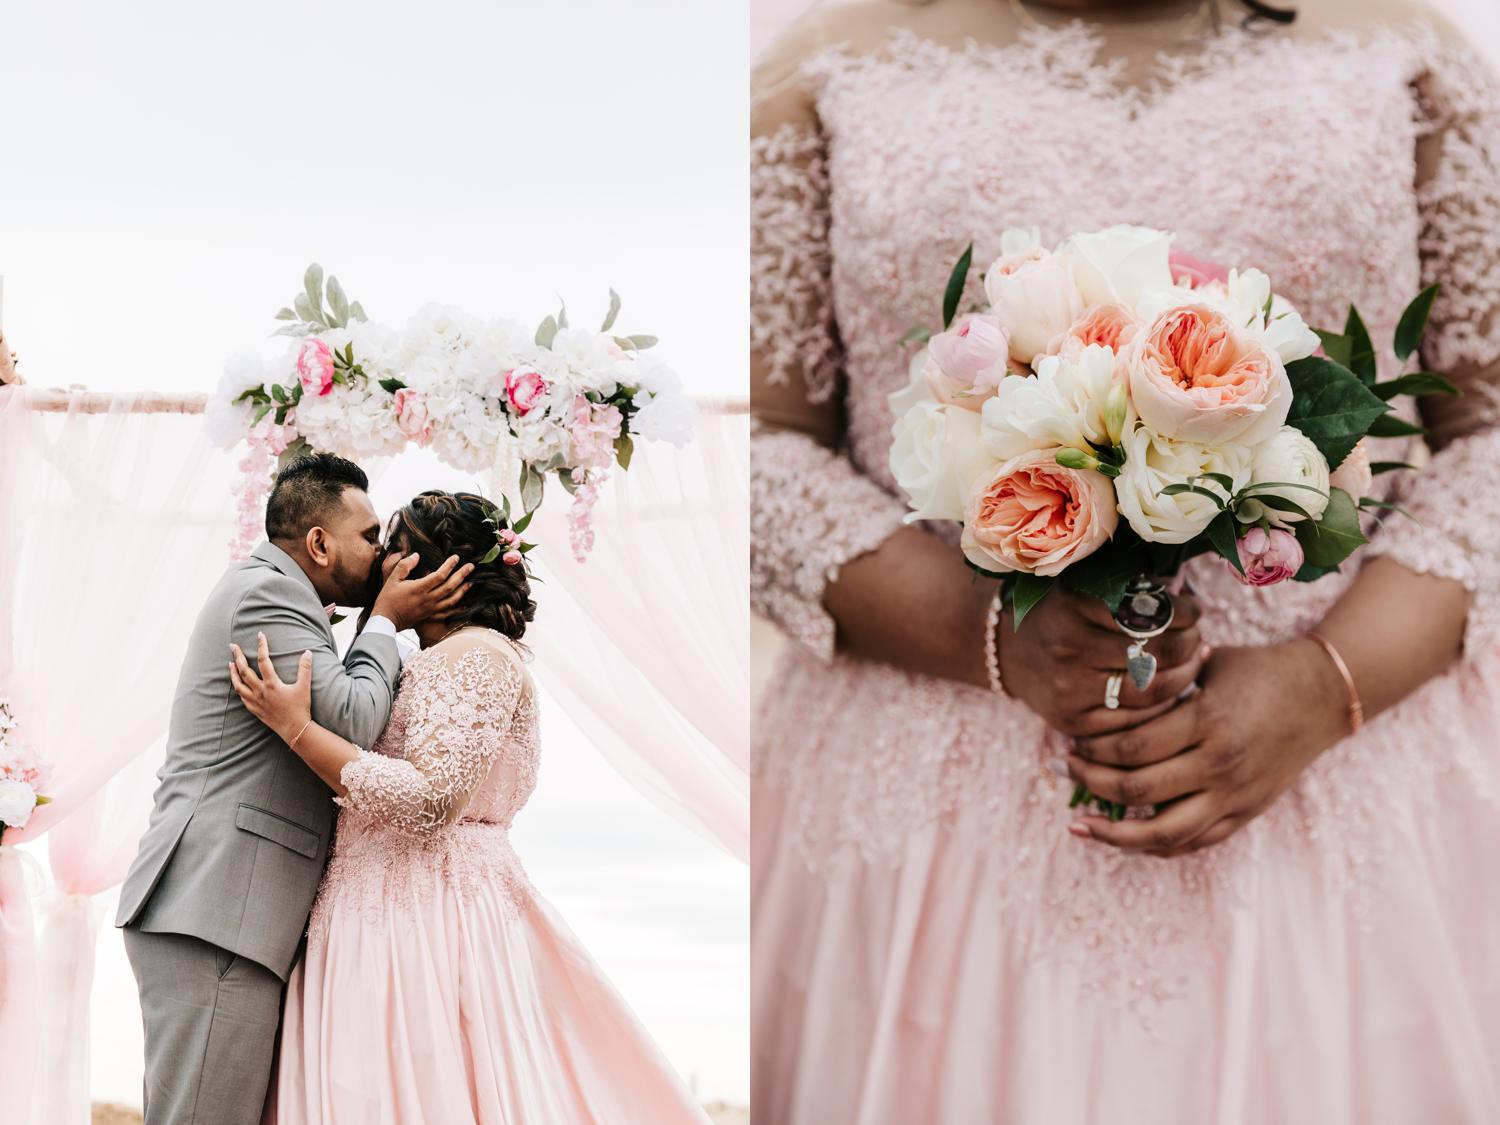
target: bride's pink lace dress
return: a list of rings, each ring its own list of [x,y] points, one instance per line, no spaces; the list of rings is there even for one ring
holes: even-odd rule
[[[306,952],[289,982],[268,1124],[281,1125],[650,1125],[706,1122],[707,1118],[615,990],[554,911],[534,892],[509,841],[508,828],[536,785],[540,742],[534,688],[516,647],[501,634],[466,631],[407,660],[389,724],[375,746],[343,769],[345,796],[329,864],[311,916]]]
[[[1500,765],[1495,634],[1500,595],[1500,439],[1486,387],[1470,387],[1462,420],[1420,473],[1377,477],[1421,523],[1389,521],[1363,553],[1459,580],[1472,592],[1464,661],[1321,757],[1271,810],[1222,845],[1176,861],[1123,853],[1067,835],[1069,784],[1044,768],[1059,748],[1023,704],[837,654],[821,591],[842,563],[875,547],[900,526],[905,508],[888,469],[889,393],[905,385],[907,352],[896,343],[913,324],[931,322],[956,250],[974,237],[976,264],[992,260],[1003,228],[1038,226],[1044,242],[1122,221],[1173,229],[1193,256],[1263,267],[1311,323],[1338,328],[1352,299],[1379,341],[1389,341],[1402,305],[1426,282],[1444,283],[1423,360],[1428,370],[1477,370],[1500,354],[1500,100],[1479,66],[1419,28],[1297,41],[1230,33],[1191,61],[1162,59],[1153,88],[1130,89],[1100,57],[1097,33],[1079,26],[1027,33],[1018,46],[949,48],[900,31],[869,50],[823,49],[803,59],[817,120],[770,129],[753,142],[753,342],[772,379],[845,400],[847,441],[837,454],[796,432],[758,432],[753,449],[753,603],[793,637],[756,720],[753,867],[753,1103],[765,1125],[1146,1122],[1169,1124],[1500,1122]],[[1256,591],[1239,585],[1213,560],[1191,571],[1204,600],[1203,634],[1215,645],[1276,643],[1306,631],[1346,589],[1350,575]],[[1379,443],[1376,460],[1413,460],[1424,452],[1406,438]],[[1418,186],[1416,153],[1423,137],[1436,143],[1437,164]]]

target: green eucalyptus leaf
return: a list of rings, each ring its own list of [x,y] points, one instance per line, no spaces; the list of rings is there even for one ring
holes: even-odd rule
[[[571,470],[561,468],[556,471],[556,476],[563,488],[567,491],[569,495],[575,495],[577,490],[578,486],[572,479]]]
[[[1011,599],[1014,621],[1014,628],[1018,629],[1026,616],[1052,589],[1055,579],[1031,574],[1020,573],[1016,575],[1013,582]]]
[[[965,288],[973,257],[973,245],[971,241],[955,264],[948,280],[943,300],[943,325],[945,330],[950,327],[957,311],[958,306]]]
[[[1426,430],[1421,426],[1407,422],[1392,414],[1386,414],[1376,419],[1370,426],[1368,430],[1369,435],[1373,437],[1398,437],[1424,434]]]
[[[304,287],[305,293],[312,308],[319,311],[318,319],[322,320],[321,313],[323,277],[323,270],[319,264],[313,263],[307,269],[304,276]]]
[[[329,307],[338,326],[345,326],[348,321],[350,309],[347,297],[336,277],[331,276],[327,279],[326,288]]]
[[[1239,554],[1237,544],[1238,525],[1232,513],[1224,511],[1211,522],[1206,529],[1206,535],[1215,552],[1228,561],[1239,572],[1243,574],[1244,570]]]
[[[1339,465],[1377,419],[1388,409],[1351,370],[1327,359],[1307,357],[1285,365],[1294,395],[1286,423],[1302,432],[1320,451],[1329,465]]]
[[[1377,371],[1374,347],[1367,329],[1355,306],[1350,304],[1344,332],[1351,345],[1350,357],[1346,365],[1367,386],[1373,385],[1377,377]]]
[[[1460,389],[1447,379],[1432,372],[1413,372],[1389,381],[1375,384],[1371,389],[1380,398],[1387,401],[1398,395],[1404,394],[1416,396],[1433,395],[1457,396],[1461,394]]]
[[[275,315],[275,319],[283,321],[293,321],[297,319],[297,314],[294,309],[283,307]]]
[[[357,300],[350,304],[350,315],[354,320],[362,322],[366,321],[367,317],[361,305]]]
[[[1407,360],[1419,347],[1434,300],[1439,290],[1439,285],[1435,284],[1422,290],[1410,303],[1402,313],[1395,332],[1394,347],[1397,357],[1403,361]]]
[[[659,342],[657,337],[650,335],[638,334],[627,337],[632,346],[639,350],[646,350],[655,346]]]
[[[1319,521],[1301,521],[1296,525],[1295,534],[1303,548],[1305,561],[1317,567],[1336,567],[1367,541],[1360,527],[1358,509],[1349,493],[1335,487],[1331,492],[1328,506]]]
[[[621,308],[621,298],[611,287],[609,291],[610,302],[607,314],[600,328],[600,332],[610,332],[617,318]]]
[[[540,324],[535,334],[534,341],[537,345],[549,349],[559,329],[559,325],[553,316],[548,315]]]
[[[565,302],[560,300],[560,309],[557,315],[557,321],[559,329],[568,327],[568,321]]]
[[[294,308],[303,321],[309,324],[322,324],[321,316],[316,312],[305,294],[298,294],[294,299]]]

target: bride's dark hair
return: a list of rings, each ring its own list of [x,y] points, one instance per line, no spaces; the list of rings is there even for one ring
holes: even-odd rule
[[[499,508],[483,497],[473,493],[430,490],[422,493],[394,514],[387,529],[387,550],[402,556],[416,552],[420,558],[410,577],[420,577],[434,571],[450,556],[457,555],[461,564],[473,563],[475,567],[468,579],[469,589],[460,605],[448,614],[448,623],[455,628],[467,624],[488,626],[519,641],[536,612],[524,563],[504,564],[503,549],[489,562],[482,561],[497,545],[496,530],[509,527]]]

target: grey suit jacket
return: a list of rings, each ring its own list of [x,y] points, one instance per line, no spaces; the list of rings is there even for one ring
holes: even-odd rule
[[[362,634],[341,662],[323,606],[309,579],[291,557],[270,543],[262,543],[249,559],[228,569],[197,617],[179,677],[153,814],[121,893],[116,925],[194,936],[266,966],[285,980],[289,976],[326,860],[336,811],[329,788],[270,730],[244,708],[229,680],[230,642],[237,642],[254,665],[258,632],[265,632],[273,663],[282,679],[293,680],[301,652],[313,652],[313,719],[359,746],[369,748],[387,723],[401,664],[394,638]]]

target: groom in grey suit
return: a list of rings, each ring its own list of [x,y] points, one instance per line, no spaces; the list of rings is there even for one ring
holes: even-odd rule
[[[313,653],[313,720],[359,746],[370,748],[388,720],[400,667],[396,631],[452,605],[469,567],[455,572],[456,559],[424,580],[406,580],[415,560],[404,560],[378,590],[381,527],[369,499],[367,476],[352,462],[323,453],[293,462],[280,473],[265,511],[268,540],[222,577],[198,615],[179,677],[153,814],[121,893],[118,917],[141,996],[146,1052],[145,1125],[257,1125],[270,1078],[284,985],[294,963],[327,856],[335,815],[330,790],[276,735],[247,712],[230,684],[230,643],[252,652],[262,632],[280,675],[291,680],[302,652]],[[374,594],[372,615],[342,661],[337,654],[325,604],[366,607]]]

